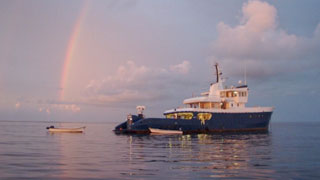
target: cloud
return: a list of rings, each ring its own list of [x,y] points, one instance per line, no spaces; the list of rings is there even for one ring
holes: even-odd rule
[[[149,77],[154,76],[162,72],[155,72],[145,66],[136,66],[136,64],[132,61],[126,61],[128,62],[124,65],[119,66],[115,74],[116,75],[106,77],[102,80],[91,80],[91,82],[87,85],[86,90],[87,94],[92,95],[101,94],[105,95],[107,94],[113,96],[114,98],[118,95],[122,94],[125,96],[130,96],[130,94],[135,95],[135,93],[130,91],[130,87],[135,89],[143,85]]]
[[[275,8],[269,4],[265,2],[255,1],[249,1],[251,2],[245,4],[242,9],[243,14],[242,21],[245,27],[249,30],[253,32],[261,32],[265,31],[269,29],[274,29],[276,26],[276,20],[277,12]]]
[[[164,68],[155,68],[149,67],[142,65],[138,66],[132,61],[127,61],[126,64],[119,66],[114,75],[109,76],[101,80],[93,80],[87,85],[86,89],[86,93],[87,97],[84,101],[89,104],[102,105],[124,103],[128,104],[132,102],[136,103],[154,100],[157,100],[165,98],[171,95],[170,89],[174,86],[181,86],[183,82],[182,77],[188,73],[190,69],[190,65],[189,61],[184,61],[180,64],[175,65],[171,65],[168,69]]]
[[[81,108],[78,105],[74,104],[51,104],[48,108],[48,109],[61,111],[65,111],[74,112],[72,113],[80,112]]]
[[[189,61],[183,61],[181,64],[173,65],[170,66],[170,70],[173,72],[181,73],[182,74],[186,74],[188,73],[190,69],[190,65]]]
[[[232,73],[239,75],[239,71],[243,71],[244,63],[246,64],[249,77],[256,78],[266,77],[285,72],[295,71],[301,67],[301,63],[304,66],[313,66],[309,64],[317,63],[317,59],[319,58],[320,40],[320,25],[318,25],[314,33],[313,37],[309,38],[304,37],[300,37],[294,34],[290,34],[279,27],[277,19],[277,11],[275,7],[266,2],[255,0],[243,4],[242,11],[242,16],[237,26],[233,27],[221,22],[217,25],[218,37],[213,43],[213,54],[212,61],[222,62],[223,66]],[[304,61],[308,61],[310,63],[304,63]]]
[[[79,105],[82,103],[80,102],[66,102],[51,100],[38,100],[32,99],[18,98],[21,100],[15,104],[15,107],[18,109],[23,105],[24,108],[40,112],[46,112],[47,114],[68,112],[77,113],[81,111],[81,109]]]
[[[51,112],[69,112],[76,113],[80,112],[81,109],[79,105],[77,104],[80,102],[75,103],[63,102],[50,101],[46,101],[44,102],[38,102],[39,110],[39,112],[41,112],[45,111],[49,114],[51,114]]]
[[[38,109],[39,112],[46,112],[47,114],[51,114],[53,112],[70,112],[75,113],[80,112],[81,108],[78,105],[74,104],[40,104]]]

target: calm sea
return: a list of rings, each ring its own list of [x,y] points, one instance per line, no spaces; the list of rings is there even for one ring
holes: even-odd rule
[[[120,135],[115,135],[112,130],[116,124],[112,123],[67,123],[53,124],[68,127],[86,125],[86,131],[82,134],[52,134],[47,132],[45,127],[52,124],[41,122],[0,122],[0,179],[320,179],[320,123],[272,123],[270,132],[265,134],[215,135],[202,134],[196,135],[146,135],[142,136]]]

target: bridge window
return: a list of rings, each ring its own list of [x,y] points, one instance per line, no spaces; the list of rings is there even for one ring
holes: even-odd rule
[[[238,96],[238,92],[234,91],[236,92],[233,92],[233,97],[237,97]]]
[[[246,96],[246,92],[241,92],[241,96],[245,97]]]
[[[198,113],[197,116],[198,119],[201,120],[210,120],[212,116],[212,114],[210,113]]]
[[[193,115],[193,113],[172,113],[170,114],[166,114],[166,118],[171,119],[192,119]]]
[[[166,118],[171,119],[175,119],[176,118],[176,114],[174,113],[170,114],[166,114],[166,116],[165,114]]]
[[[239,94],[240,97],[245,97],[246,96],[246,92],[244,91],[240,91]]]
[[[226,97],[236,97],[240,96],[239,93],[241,92],[233,91],[227,91],[226,93]],[[220,93],[220,95],[221,95],[221,94]]]
[[[183,119],[192,119],[193,115],[193,113],[179,113],[177,114],[178,118]]]

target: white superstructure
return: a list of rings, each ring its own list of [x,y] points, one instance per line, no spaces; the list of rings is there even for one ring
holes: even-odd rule
[[[248,102],[248,88],[246,84],[235,87],[223,88],[223,82],[221,78],[222,74],[219,69],[218,64],[215,64],[216,72],[217,80],[216,78],[216,83],[212,83],[208,92],[201,93],[201,96],[189,98],[184,100],[183,103],[188,107],[182,108],[178,108],[166,111],[165,114],[173,112],[182,111],[194,111],[219,112],[231,113],[242,112],[268,112],[273,111],[273,107],[246,107],[246,103]]]

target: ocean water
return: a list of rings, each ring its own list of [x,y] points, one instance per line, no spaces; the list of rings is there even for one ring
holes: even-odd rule
[[[320,123],[272,123],[270,132],[262,134],[233,134],[215,135],[209,134],[187,135],[116,135],[111,131],[117,123],[65,123],[53,124],[57,126],[72,127],[86,125],[86,131],[82,134],[58,133],[53,134],[46,131],[45,127],[51,124],[42,122],[0,122],[0,179],[320,179]]]

